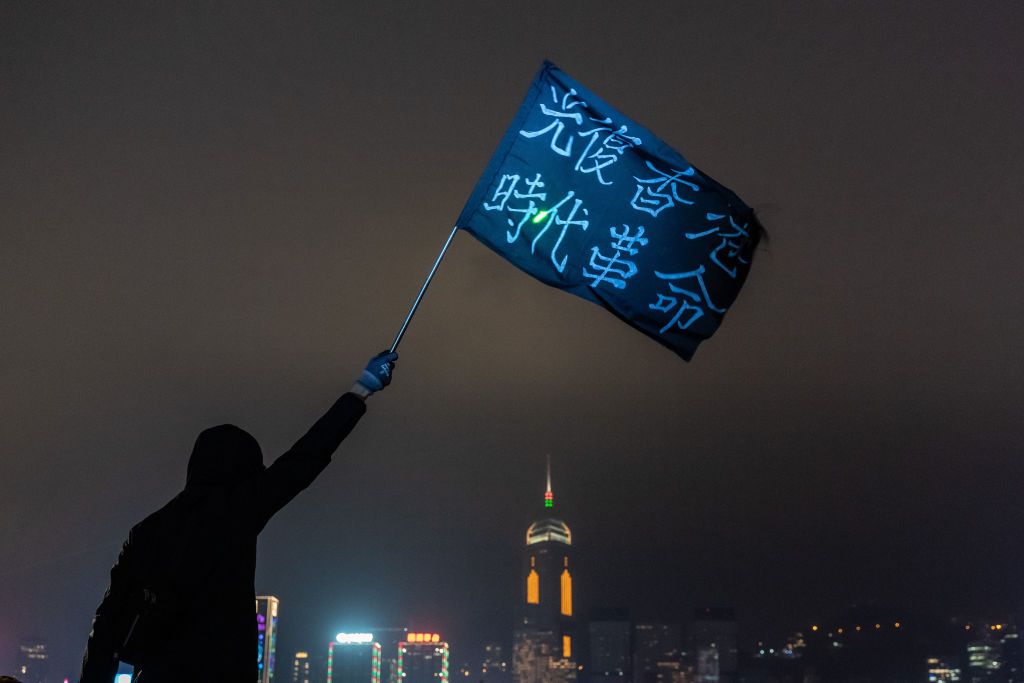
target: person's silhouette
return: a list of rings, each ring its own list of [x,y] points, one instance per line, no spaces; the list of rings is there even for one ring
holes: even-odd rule
[[[201,432],[189,460],[184,490],[163,507],[132,528],[111,573],[110,585],[96,612],[81,670],[80,683],[112,683],[120,660],[132,664],[140,683],[201,683],[207,681],[250,683],[257,676],[255,594],[254,585],[257,536],[272,516],[315,479],[329,463],[333,453],[365,411],[364,399],[389,384],[397,353],[385,352],[373,357],[351,391],[341,396],[293,447],[265,468],[260,447],[252,436],[234,425],[220,425]]]

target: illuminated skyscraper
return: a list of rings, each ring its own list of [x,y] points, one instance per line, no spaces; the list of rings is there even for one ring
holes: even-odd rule
[[[398,678],[401,683],[449,683],[449,646],[435,633],[417,633],[409,632],[406,641],[398,645]]]
[[[575,622],[573,616],[573,567],[571,552],[571,532],[566,523],[553,517],[545,517],[530,525],[527,531],[521,595],[518,606],[513,646],[513,678],[516,683],[575,683],[577,670],[576,659]],[[550,515],[554,505],[549,461],[547,471],[547,485],[544,497],[544,512]]]
[[[293,662],[291,683],[312,683],[311,659],[308,652],[296,652]]]
[[[373,633],[339,633],[334,641],[329,644],[327,663],[327,683],[381,683],[382,648],[380,643],[375,641]]]
[[[1000,635],[1001,674],[1008,683],[1021,683],[1024,679],[1024,644],[1021,640],[1021,636],[1015,624],[1000,624],[1003,628],[999,629]]]
[[[950,664],[944,660],[939,658],[927,658],[927,680],[931,683],[956,683],[961,681],[961,669]]]
[[[989,639],[970,642],[967,647],[968,659],[968,680],[972,683],[986,683],[995,679],[998,674],[1000,666],[999,649],[997,641]]]
[[[256,596],[256,603],[258,676],[257,683],[271,683],[274,673],[279,600],[273,596]]]
[[[404,627],[375,627],[357,632],[346,632],[338,633],[311,668],[315,674],[315,683],[330,682],[332,674],[335,681],[342,680],[334,672],[339,668],[334,659],[342,655],[339,646],[345,646],[345,655],[354,658],[353,665],[355,669],[343,674],[346,678],[354,676],[358,683],[367,683],[363,679],[371,675],[374,681],[381,683],[399,683],[398,660],[398,647],[406,641],[408,629]],[[379,647],[379,660],[373,662],[373,643]],[[348,646],[363,646],[353,648]]]

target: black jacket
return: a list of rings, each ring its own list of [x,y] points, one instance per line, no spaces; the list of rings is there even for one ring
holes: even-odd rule
[[[135,667],[143,683],[224,681],[250,683],[256,679],[256,632],[254,584],[257,536],[274,514],[311,483],[330,462],[332,454],[366,410],[361,398],[345,393],[290,450],[265,469],[258,443],[249,433],[227,424],[201,432],[189,461],[185,490],[132,529],[111,572],[111,582],[94,618],[81,673],[81,683],[112,683],[119,659],[128,659],[135,649]],[[128,652],[121,650],[130,631]]]

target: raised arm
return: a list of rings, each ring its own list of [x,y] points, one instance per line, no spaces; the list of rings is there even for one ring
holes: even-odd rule
[[[258,529],[262,529],[272,516],[312,482],[328,465],[334,452],[365,412],[365,398],[389,385],[397,353],[384,352],[373,357],[351,390],[340,397],[328,411],[284,454],[280,457],[258,477],[253,502],[257,512],[255,521]]]

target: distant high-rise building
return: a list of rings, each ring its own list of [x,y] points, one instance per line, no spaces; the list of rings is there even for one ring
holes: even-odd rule
[[[257,683],[270,683],[274,676],[279,600],[273,596],[256,596],[256,603],[258,675]]]
[[[595,611],[588,625],[589,639],[589,680],[593,683],[628,683],[632,679],[631,665],[632,661],[631,646],[631,622],[627,611],[623,609],[605,609]]]
[[[365,656],[362,661],[369,667],[371,662],[371,645],[376,642],[380,648],[380,660],[376,668],[376,675],[382,683],[399,683],[398,654],[399,645],[405,642],[408,629],[403,627],[376,627],[362,632],[339,632],[335,637],[315,660],[312,668],[315,673],[315,683],[322,683],[328,680],[328,663],[332,671],[336,668],[331,656],[339,646],[363,645],[362,652],[357,647],[353,652],[361,652],[360,657]],[[371,668],[365,668],[368,673]]]
[[[1000,640],[1001,675],[1007,683],[1024,683],[1024,646],[1020,634],[1015,625],[1011,624],[1000,624],[1003,628],[997,630],[1001,633]]]
[[[291,683],[312,683],[313,679],[311,670],[312,662],[308,652],[300,651],[295,654],[293,662]]]
[[[484,648],[484,657],[480,667],[480,680],[484,683],[511,683],[511,673],[509,664],[505,656],[504,648],[499,643],[485,643]]]
[[[327,662],[327,683],[381,683],[382,657],[382,645],[375,641],[373,633],[339,633],[334,641],[329,644]]]
[[[49,660],[46,641],[39,638],[25,638],[19,646],[17,670],[19,679],[24,683],[47,683]]]
[[[932,657],[927,659],[927,679],[929,683],[956,683],[961,681],[961,669],[955,666],[943,659]]]
[[[527,531],[520,599],[516,612],[516,624],[513,640],[513,678],[516,683],[575,683],[577,675],[575,629],[573,614],[573,571],[570,529],[564,521],[547,516],[530,525]],[[544,512],[549,515],[554,506],[549,462],[547,470],[547,486],[544,497]]]
[[[681,627],[677,624],[654,622],[641,622],[634,625],[633,664],[633,683],[674,683],[681,669],[682,649]]]
[[[690,648],[698,657],[698,683],[734,683],[738,669],[738,626],[734,611],[728,608],[709,608],[697,609],[689,631]],[[700,671],[702,658],[706,665],[707,671],[703,676]],[[712,669],[717,669],[713,674]]]
[[[982,631],[983,637],[968,644],[967,649],[968,658],[966,679],[972,683],[1021,683],[1024,679],[1024,657],[1020,635],[1013,623],[1000,623],[986,624]]]
[[[407,634],[406,641],[398,645],[398,678],[401,683],[449,683],[449,646],[435,633],[425,633],[411,632]]]
[[[998,674],[1000,666],[999,648],[997,641],[987,639],[970,642],[967,647],[968,661],[967,679],[972,683],[988,683],[993,682]]]
[[[719,652],[716,646],[698,646],[696,650],[696,683],[717,683],[721,680]]]
[[[317,648],[317,651],[309,651],[307,659],[310,683],[326,683],[327,679],[328,648]],[[302,664],[301,669],[306,671],[306,666]]]

